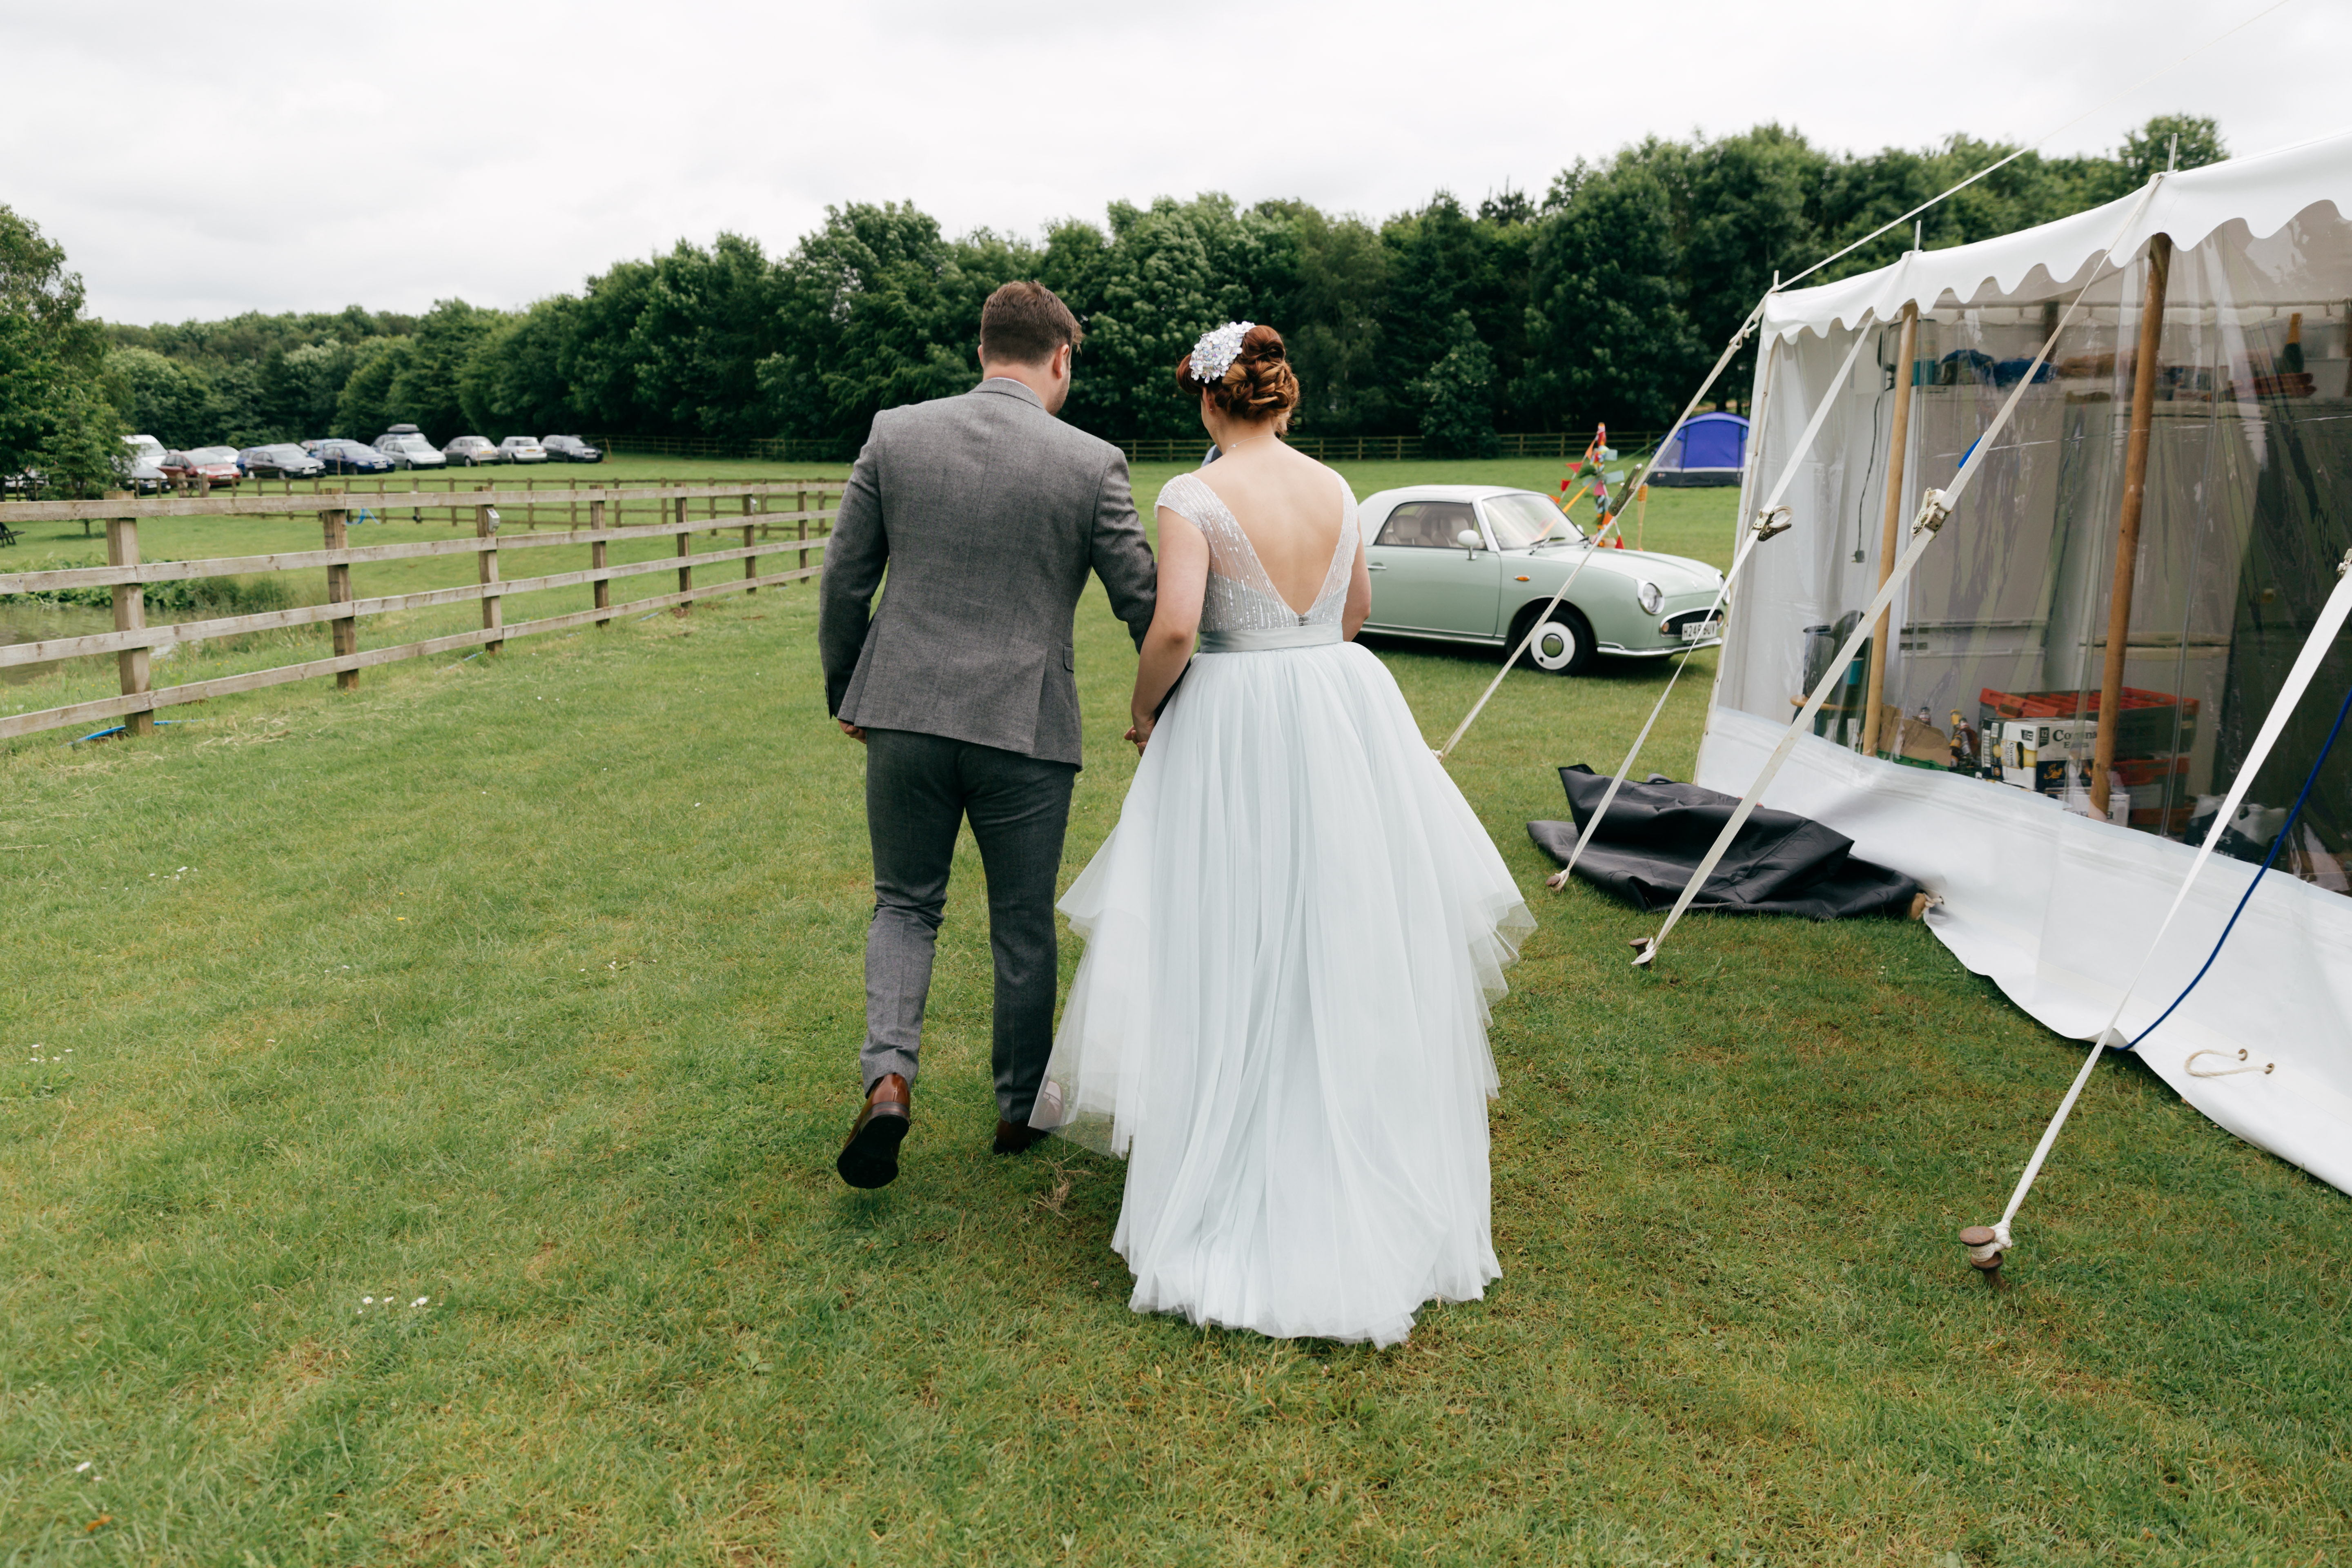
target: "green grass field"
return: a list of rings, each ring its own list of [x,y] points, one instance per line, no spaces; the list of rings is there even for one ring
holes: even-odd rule
[[[2292,1563],[2341,1562],[2349,1544],[2352,1203],[2211,1126],[2128,1061],[2095,1077],[2021,1223],[2011,1290],[1995,1297],[1967,1268],[1953,1231],[1994,1213],[2079,1058],[1961,969],[1920,925],[1693,920],[1654,975],[1625,963],[1646,921],[1580,888],[1550,894],[1523,822],[1563,814],[1556,763],[1612,764],[1666,671],[1608,666],[1577,682],[1515,672],[1453,765],[1542,923],[1496,1012],[1496,1234],[1506,1273],[1483,1303],[1432,1310],[1398,1350],[1280,1343],[1131,1315],[1110,1237],[1122,1169],[1086,1154],[989,1155],[988,957],[980,867],[967,842],[950,901],[906,1175],[873,1195],[842,1187],[829,1162],[855,1103],[867,879],[859,752],[824,720],[807,588],[437,660],[203,705],[152,740],[70,747],[55,732],[0,752],[0,1562],[144,1563]],[[1113,824],[1132,760],[1118,738],[1134,658],[1096,590],[1079,613],[1088,744],[1065,868],[1073,877]],[[1383,650],[1429,734],[1442,737],[1494,671],[1491,656]],[[1651,537],[1721,561],[1730,503],[1709,492],[1652,500]],[[1687,777],[1712,655],[1700,657],[1649,760]],[[1512,481],[1550,487],[1557,464],[1496,465]],[[1433,475],[1366,466],[1359,489]]]

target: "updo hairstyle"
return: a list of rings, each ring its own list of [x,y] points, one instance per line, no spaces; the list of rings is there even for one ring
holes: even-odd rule
[[[1222,379],[1213,384],[1195,377],[1190,353],[1176,364],[1177,385],[1185,395],[1196,397],[1206,391],[1213,406],[1228,417],[1255,424],[1279,418],[1291,412],[1300,400],[1299,384],[1288,363],[1282,337],[1272,326],[1258,323],[1244,336],[1241,351]]]

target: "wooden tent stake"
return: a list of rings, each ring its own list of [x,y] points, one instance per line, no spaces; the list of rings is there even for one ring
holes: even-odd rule
[[[1889,466],[1886,478],[1878,586],[1884,589],[1899,551],[1909,415],[1913,398],[1912,377],[1916,347],[1917,307],[1907,302],[1902,314],[1896,376],[1897,400],[1891,418]],[[1869,648],[1867,699],[1864,718],[1864,755],[1875,755],[1878,751],[1891,608],[1879,616]]]
[[[2151,434],[2152,413],[2172,245],[2168,236],[2158,234],[2149,240],[2147,279],[2135,356],[2133,389],[2114,570],[2090,798],[2093,810],[2104,818],[2109,804],[2111,773],[2121,719],[2120,710]]]

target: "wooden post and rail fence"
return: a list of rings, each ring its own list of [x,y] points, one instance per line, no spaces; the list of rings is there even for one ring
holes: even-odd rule
[[[16,503],[0,507],[0,521],[103,522],[108,544],[108,566],[0,574],[0,596],[104,586],[112,592],[114,631],[0,647],[0,668],[112,653],[117,658],[121,696],[0,717],[0,739],[68,725],[119,719],[131,734],[150,732],[156,710],[331,674],[348,690],[366,668],[478,647],[494,654],[510,638],[562,630],[675,606],[684,612],[701,598],[801,582],[822,572],[808,557],[824,547],[839,509],[840,480],[786,480],[580,489],[564,499],[587,510],[587,527],[500,537],[501,509],[546,502],[545,491],[486,487],[462,496],[475,528],[474,537],[352,546],[347,533],[357,496],[336,491]],[[139,528],[142,519],[306,515],[320,519],[321,549],[257,555],[148,562],[142,559]],[[326,602],[260,613],[150,626],[144,611],[146,584],[321,568],[326,574]],[[175,643],[322,623],[331,630],[331,657],[160,689],[151,688],[152,649]],[[475,584],[360,599],[353,597],[352,565],[471,553],[478,563]],[[359,647],[362,616],[469,601],[480,603],[480,629],[365,650]],[[518,578],[501,577],[502,552],[576,544],[591,549],[588,568]],[[591,607],[509,625],[503,620],[505,597],[572,586],[591,588]],[[677,591],[614,604],[613,582],[672,570],[677,574]],[[676,537],[676,554],[613,565],[606,552],[614,542]],[[373,492],[365,498],[386,509],[453,505],[446,491]],[[695,552],[692,535],[739,531],[740,545]],[[695,570],[738,563],[741,576],[694,582]],[[625,508],[653,509],[659,521],[621,523]],[[762,573],[761,563],[782,553],[795,557],[790,569]]]

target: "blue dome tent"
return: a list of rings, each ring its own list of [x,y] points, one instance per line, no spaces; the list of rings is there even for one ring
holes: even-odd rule
[[[1730,413],[1711,413],[1696,416],[1677,426],[1666,438],[1649,482],[1669,487],[1731,486],[1739,483],[1749,425],[1746,418]]]

